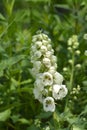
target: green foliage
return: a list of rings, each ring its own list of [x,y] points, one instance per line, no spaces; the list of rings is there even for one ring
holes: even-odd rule
[[[0,130],[23,130],[21,129],[30,130],[48,130],[48,125],[51,130],[87,130],[87,56],[83,54],[87,48],[87,36],[84,40],[84,34],[87,34],[87,1],[85,0],[60,0],[62,1],[54,0],[2,0],[0,3]],[[52,46],[58,59],[58,71],[61,72],[64,77],[64,82],[67,86],[68,90],[68,94],[66,98],[60,101],[56,101],[57,107],[55,113],[43,112],[42,105],[38,101],[34,99],[33,92],[33,87],[34,80],[29,71],[32,66],[30,62],[30,51],[31,41],[32,37],[38,29],[43,29],[44,32],[49,35],[52,41]],[[74,50],[74,53],[71,53],[68,47],[67,41],[73,35],[78,35],[78,40],[79,44],[78,48]],[[76,50],[80,51],[79,55],[75,54]],[[73,65],[69,62],[74,59]],[[37,123],[34,121],[38,119]]]
[[[9,118],[11,114],[11,110],[9,109],[5,110],[5,111],[0,113],[0,121],[5,121]]]

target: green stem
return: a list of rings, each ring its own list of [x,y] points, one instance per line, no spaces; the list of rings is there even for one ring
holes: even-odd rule
[[[70,84],[70,90],[71,90],[73,86],[74,74],[74,65],[75,61],[74,52],[73,50],[72,58],[72,62],[71,71]]]
[[[59,117],[58,118],[58,113],[55,111],[53,114],[53,116],[54,128],[56,130],[59,128],[60,128]]]

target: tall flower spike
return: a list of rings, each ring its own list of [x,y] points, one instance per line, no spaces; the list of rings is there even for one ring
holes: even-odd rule
[[[33,68],[30,71],[35,80],[34,86],[34,90],[33,91],[35,99],[36,99],[43,104],[43,108],[45,112],[49,111],[54,112],[55,110],[55,100],[58,100],[64,98],[67,94],[67,89],[65,85],[62,85],[63,80],[63,76],[58,72],[57,71],[57,58],[54,54],[54,50],[52,49],[51,42],[50,38],[45,34],[40,31],[36,33],[37,34],[33,36],[32,40],[30,56],[31,56],[31,63],[33,64]]]

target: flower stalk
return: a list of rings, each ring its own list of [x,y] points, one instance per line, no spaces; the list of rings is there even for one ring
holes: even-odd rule
[[[36,99],[41,103],[43,104],[43,108],[46,112],[49,111],[54,112],[55,110],[55,100],[60,100],[64,98],[67,94],[68,91],[65,85],[62,85],[63,80],[63,76],[58,72],[57,71],[57,58],[54,54],[54,50],[52,49],[51,42],[50,38],[45,34],[40,31],[36,33],[37,34],[33,36],[32,40],[30,56],[31,56],[31,62],[33,66],[31,70],[30,71],[35,80],[34,85],[34,89],[33,91],[35,99]]]

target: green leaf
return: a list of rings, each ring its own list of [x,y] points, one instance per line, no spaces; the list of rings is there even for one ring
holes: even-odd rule
[[[33,2],[37,3],[38,2],[45,2],[43,3],[47,2],[50,2],[52,0],[32,0],[32,1]],[[31,0],[27,0],[25,1],[31,2],[31,1]]]
[[[0,72],[1,72],[5,69],[10,67],[15,64],[19,62],[23,59],[24,59],[25,56],[23,55],[18,55],[20,56],[16,56],[6,59],[7,60],[2,60],[0,63]],[[3,73],[0,73],[0,75],[1,77]]]
[[[22,88],[21,87],[19,91],[22,92],[26,92],[30,94],[32,94],[33,90],[34,89],[28,86],[26,86]]]
[[[51,112],[43,112],[41,113],[36,117],[40,119],[46,118],[45,119],[50,117],[52,114]]]
[[[0,12],[0,20],[5,20],[5,18]]]
[[[80,115],[87,114],[87,104],[84,109],[81,113]]]
[[[18,120],[20,123],[25,124],[29,124],[29,121],[27,119],[23,118],[22,118]]]
[[[32,125],[26,129],[29,130],[40,130],[40,128],[35,127],[37,126]]]
[[[11,111],[12,110],[8,109],[0,113],[0,121],[5,121],[10,117]]]
[[[79,126],[73,125],[73,130],[86,130],[81,126]]]

